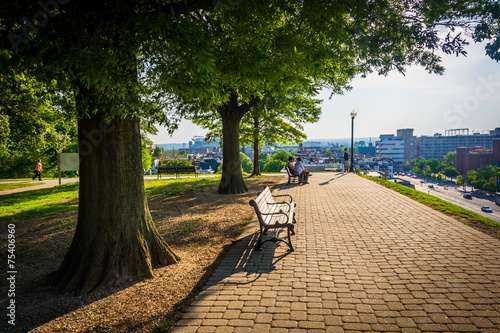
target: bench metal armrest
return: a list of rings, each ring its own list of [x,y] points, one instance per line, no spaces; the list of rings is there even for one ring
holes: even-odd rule
[[[288,213],[291,209],[291,204],[294,202],[289,202],[291,203],[284,201],[277,203],[268,203],[268,205],[277,205],[286,204],[288,207],[288,211],[287,209]]]
[[[290,198],[290,202],[293,202],[293,199],[291,195],[285,194],[283,195],[272,195],[273,198],[282,197],[286,197]],[[284,200],[283,202],[285,202]]]
[[[290,223],[290,218],[291,220],[290,214],[287,213],[280,209],[280,211],[279,212],[267,213],[259,213],[262,215],[285,215],[287,218],[287,222],[285,223],[277,223],[280,224],[286,224]]]

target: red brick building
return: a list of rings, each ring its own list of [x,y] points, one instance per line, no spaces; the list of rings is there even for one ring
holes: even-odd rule
[[[455,166],[457,170],[460,174],[464,175],[470,170],[476,170],[484,166],[489,165],[493,165],[500,166],[500,139],[493,139],[493,149],[486,149],[482,147],[463,147],[457,148],[455,158]]]

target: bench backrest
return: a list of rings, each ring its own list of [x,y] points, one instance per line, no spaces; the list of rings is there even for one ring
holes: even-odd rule
[[[261,215],[258,213],[267,213],[271,210],[272,205],[269,204],[274,204],[275,202],[270,190],[267,186],[265,188],[259,195],[255,200],[250,200],[250,205],[251,205],[255,208],[258,215]]]
[[[294,172],[291,171],[288,165],[286,167],[287,172],[290,177],[294,177],[295,175],[294,176]]]
[[[177,171],[177,167],[158,167],[158,173],[176,173]]]
[[[194,166],[180,166],[178,167],[177,168],[177,172],[180,173],[196,173],[196,167]]]

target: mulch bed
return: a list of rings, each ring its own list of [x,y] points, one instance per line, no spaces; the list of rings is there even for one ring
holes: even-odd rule
[[[58,291],[45,283],[45,277],[58,268],[72,241],[76,225],[76,212],[63,213],[37,219],[16,221],[16,228],[16,327],[9,326],[5,320],[0,321],[0,330],[23,332],[30,330],[34,332],[144,332],[159,331],[158,325],[167,322],[173,322],[180,317],[184,309],[199,291],[219,261],[254,215],[253,209],[248,203],[266,185],[271,187],[283,181],[283,177],[264,177],[247,180],[248,193],[234,195],[218,195],[216,186],[201,188],[177,196],[158,194],[148,196],[150,211],[159,231],[172,249],[181,259],[180,263],[154,269],[154,278],[109,290],[83,295]],[[5,318],[6,300],[7,295],[6,284],[2,283],[1,299],[2,317]],[[1,228],[0,237],[6,240],[6,228]],[[2,271],[0,278],[4,281],[8,275]],[[6,244],[1,244],[0,249],[6,254]]]

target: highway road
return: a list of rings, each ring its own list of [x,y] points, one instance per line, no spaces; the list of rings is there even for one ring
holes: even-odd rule
[[[462,186],[451,185],[433,180],[424,179],[420,177],[416,178],[412,178],[409,176],[397,176],[397,178],[411,182],[415,187],[415,189],[435,196],[447,201],[494,220],[500,223],[500,206],[496,205],[494,201],[494,198],[484,194],[480,194],[478,190],[471,192],[472,188],[467,186],[468,193],[472,193],[472,199],[466,199],[462,196],[465,192]],[[492,208],[493,212],[489,213],[481,211],[481,206],[488,206]],[[432,184],[432,188],[428,186]]]

